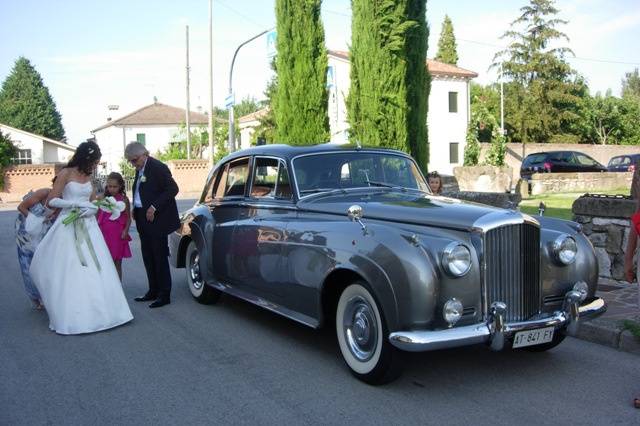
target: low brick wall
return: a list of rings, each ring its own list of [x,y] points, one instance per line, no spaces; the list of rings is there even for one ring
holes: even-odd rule
[[[552,193],[577,192],[593,192],[609,190],[614,190],[622,188],[630,188],[633,175],[632,172],[597,172],[593,173],[537,173],[532,175],[530,183],[532,195]]]
[[[636,210],[636,201],[622,197],[614,198],[610,197],[604,198],[589,196],[583,196],[574,201],[572,211],[574,216],[573,220],[582,224],[584,233],[593,244],[599,264],[599,275],[602,281],[610,280],[619,283],[629,284],[624,279],[624,254],[628,241],[630,225],[630,217]]]
[[[639,152],[637,146],[627,145],[609,145],[587,144],[549,143],[527,143],[524,147],[524,156],[534,153],[564,150],[577,151],[585,153],[606,166],[611,158],[615,156],[627,154],[635,154]],[[516,143],[508,143],[505,159],[505,163],[512,168],[514,181],[518,180],[523,156],[523,148],[522,144]],[[487,143],[482,143],[480,161],[485,161],[491,145]]]
[[[7,167],[3,171],[4,186],[0,195],[0,199],[4,202],[13,202],[20,201],[24,195],[30,191],[51,186],[51,182],[53,178],[63,166],[62,164],[44,164],[42,165],[16,165]]]
[[[506,166],[501,167],[487,166],[463,166],[454,168],[454,175],[460,191],[483,192],[510,192],[512,185],[512,171],[510,167]]]
[[[208,160],[172,160],[167,162],[167,164],[172,174],[174,179],[178,185],[180,190],[180,194],[189,193],[197,193],[202,191],[210,170],[209,164]]]

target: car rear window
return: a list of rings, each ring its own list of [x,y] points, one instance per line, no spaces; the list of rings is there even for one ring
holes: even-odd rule
[[[546,154],[545,153],[541,153],[539,154],[532,154],[526,157],[523,166],[528,166],[532,164],[542,163],[544,162],[546,158]]]

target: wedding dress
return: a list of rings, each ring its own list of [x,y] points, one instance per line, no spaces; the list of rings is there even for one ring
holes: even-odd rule
[[[121,284],[110,254],[94,215],[77,219],[83,223],[71,223],[66,225],[62,222],[73,210],[68,206],[61,211],[53,225],[36,249],[30,269],[30,274],[40,293],[50,321],[49,328],[59,334],[75,334],[90,333],[115,327],[130,321],[133,317],[124,295]],[[83,183],[71,181],[65,185],[62,196],[65,203],[88,203],[92,191],[91,182]]]

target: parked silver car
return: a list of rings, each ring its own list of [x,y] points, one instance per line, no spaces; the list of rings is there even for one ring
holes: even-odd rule
[[[595,296],[599,270],[592,246],[577,223],[515,212],[433,195],[412,158],[398,151],[330,145],[303,147],[269,145],[233,153],[211,170],[199,202],[182,216],[182,226],[171,238],[171,254],[174,266],[186,268],[186,279],[192,294],[200,303],[215,303],[222,291],[314,328],[325,326],[335,328],[339,347],[347,366],[356,377],[373,384],[385,383],[399,375],[401,351],[426,351],[483,343],[495,350],[522,348],[541,351],[557,346],[567,334],[575,333],[580,321],[606,311],[605,301]]]

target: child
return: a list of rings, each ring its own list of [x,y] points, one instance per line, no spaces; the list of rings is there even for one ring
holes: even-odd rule
[[[130,203],[126,195],[124,179],[119,173],[113,172],[108,175],[105,187],[104,197],[112,196],[118,201],[123,201],[125,204],[125,209],[121,214],[119,218],[115,220],[110,220],[110,214],[101,210],[99,211],[97,220],[112,257],[121,281],[122,281],[122,259],[132,257],[129,245],[131,238],[129,235],[129,229],[131,224],[130,207]]]
[[[435,195],[440,195],[442,192],[442,179],[438,172],[434,171],[428,174],[428,183],[432,193]]]

